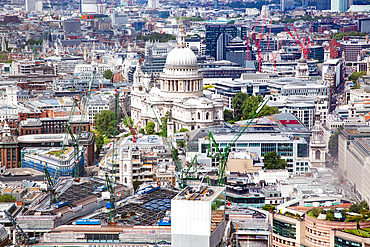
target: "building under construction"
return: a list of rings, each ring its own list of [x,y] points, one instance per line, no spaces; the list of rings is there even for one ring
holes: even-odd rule
[[[49,193],[45,193],[41,198],[30,205],[28,211],[21,216],[17,216],[17,221],[24,231],[29,233],[30,236],[35,235],[36,238],[42,238],[44,232],[48,232],[57,227],[70,222],[75,219],[92,213],[104,207],[106,203],[102,198],[102,194],[106,189],[104,180],[89,178],[81,178],[80,182],[76,182],[71,178],[62,178],[57,184],[55,190],[56,198],[54,203],[52,202],[52,198]],[[116,183],[115,190],[117,201],[130,195],[131,192],[124,186]]]
[[[145,243],[149,244],[162,243],[171,243],[171,222],[170,218],[171,206],[171,200],[177,195],[177,191],[150,186],[138,191],[131,197],[117,203],[116,214],[116,221],[115,225],[108,225],[108,218],[109,220],[108,210],[104,210],[85,215],[83,221],[78,220],[68,224],[57,227],[44,235],[43,242],[54,243],[66,243],[79,242],[79,244],[100,243],[141,244]]]

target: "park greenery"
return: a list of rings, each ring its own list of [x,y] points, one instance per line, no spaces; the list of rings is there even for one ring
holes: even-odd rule
[[[104,110],[100,113],[95,115],[94,119],[94,123],[99,134],[109,136],[114,136],[119,134],[119,132],[117,128],[118,124],[117,120],[114,119],[114,113],[108,110]]]
[[[343,128],[344,127],[340,126],[335,133],[330,136],[328,146],[329,153],[331,157],[337,159],[338,157],[338,137],[340,133],[340,132]]]
[[[160,33],[153,33],[155,34],[145,35],[146,36],[140,35],[142,34],[137,35],[137,40],[141,40],[145,41],[145,42],[149,40],[152,41],[158,41],[162,43],[165,43],[169,41],[170,40],[176,40],[176,37],[170,34]]]
[[[275,206],[273,205],[266,205],[262,206],[262,209],[268,211],[274,211],[275,210]]]
[[[184,132],[188,132],[189,130],[185,128],[181,128],[178,132],[179,133]]]
[[[1,195],[0,198],[0,202],[15,202],[16,200],[16,198],[11,194],[6,194],[8,193]]]
[[[355,83],[355,85],[358,85],[358,79],[365,75],[366,75],[366,71],[362,71],[358,72],[355,72],[351,74],[348,78],[348,80],[353,81],[351,82]]]
[[[233,97],[232,102],[233,108],[233,112],[226,110],[224,112],[224,120],[230,123],[235,123],[233,122],[252,118],[255,112],[258,108],[259,103],[263,102],[263,98],[261,95],[255,96],[250,96],[245,93],[239,92]],[[274,107],[270,107],[265,105],[256,117],[261,117],[279,113],[278,108]]]
[[[308,216],[316,218],[321,214],[321,215],[325,215],[325,220],[332,221],[339,220],[337,221],[352,222],[357,222],[357,224],[362,221],[368,220],[370,216],[370,213],[368,205],[366,201],[360,201],[362,202],[356,204],[352,204],[349,209],[341,209],[340,213],[342,217],[335,220],[334,213],[336,210],[336,208],[332,208],[328,210],[324,210],[323,208],[313,208],[308,212]],[[357,230],[360,232],[354,232],[350,231],[349,233],[355,234],[357,235],[366,234],[370,234],[370,229],[359,229],[359,224]],[[347,232],[349,231],[344,230]]]
[[[280,158],[282,157],[275,151],[271,152],[269,152],[264,155],[264,161],[263,159],[265,169],[285,169],[287,165],[287,164],[286,160]]]
[[[112,79],[113,75],[113,72],[109,69],[104,72],[103,77],[106,79],[110,79],[108,80]]]
[[[177,140],[177,146],[180,148],[184,148],[185,146],[185,142],[183,140],[179,140],[178,142]]]
[[[365,33],[358,32],[352,31],[349,33],[345,33],[339,32],[341,33],[335,33],[331,34],[330,38],[332,39],[333,38],[336,40],[343,40],[344,37],[349,36],[351,37],[356,36],[364,36],[367,34]]]
[[[149,121],[145,128],[146,133],[147,135],[151,135],[156,134],[155,131],[155,123],[151,121],[150,123]]]
[[[199,16],[195,17],[187,17],[183,16],[181,17],[176,17],[175,16],[176,20],[181,20],[179,19],[183,20],[196,21],[204,21],[205,19]]]

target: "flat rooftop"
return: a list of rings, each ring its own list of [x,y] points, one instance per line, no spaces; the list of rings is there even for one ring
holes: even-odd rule
[[[200,186],[199,190],[196,188],[188,186],[179,193],[173,200],[181,200],[196,201],[200,201],[211,202],[215,200],[225,189],[226,188],[214,186]]]

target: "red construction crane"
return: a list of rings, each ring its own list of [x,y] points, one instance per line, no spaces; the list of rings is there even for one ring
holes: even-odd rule
[[[260,43],[262,39],[263,29],[264,31],[264,26],[266,18],[266,14],[265,12],[265,16],[264,16],[260,35],[258,43],[256,39],[256,41],[257,51],[259,64],[258,71],[261,72],[261,64],[263,59],[262,58],[260,52]]]
[[[268,38],[267,49],[267,61],[269,61],[269,47],[271,35],[272,21],[272,17],[270,20],[270,26]]]
[[[260,15],[259,17],[256,24],[253,28],[251,33],[248,38],[248,40],[245,35],[244,38],[246,39],[247,53],[247,61],[250,61],[250,51],[249,47],[250,39],[255,30],[257,26],[260,21]]]
[[[300,39],[297,31],[296,28],[293,23],[289,24],[287,24],[286,29],[286,30],[289,34],[296,42],[301,48],[302,53],[304,54],[306,59],[307,59],[308,53],[310,52],[309,48],[310,42],[309,36],[307,39],[307,43],[306,44],[306,39],[304,36],[303,40],[303,44]],[[288,30],[289,25],[291,25],[293,28],[295,32],[296,36],[295,36]]]

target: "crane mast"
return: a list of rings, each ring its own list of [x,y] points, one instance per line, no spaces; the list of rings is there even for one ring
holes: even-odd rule
[[[210,140],[208,153],[209,151],[210,153],[211,147],[212,142],[216,150],[216,154],[214,155],[208,154],[208,157],[215,158],[219,159],[219,170],[217,184],[219,186],[225,186],[226,182],[225,175],[225,170],[226,164],[231,147],[233,147],[236,142],[252,122],[254,119],[271,98],[271,96],[266,96],[264,100],[258,106],[258,108],[254,113],[252,117],[247,123],[247,124],[243,126],[233,138],[227,145],[223,151],[223,153],[218,147],[218,145],[216,141],[211,132],[209,130],[209,134]]]

